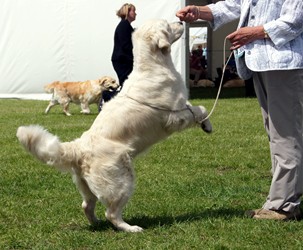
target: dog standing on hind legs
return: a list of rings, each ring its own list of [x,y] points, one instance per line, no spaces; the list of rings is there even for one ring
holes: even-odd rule
[[[211,124],[207,118],[207,110],[202,106],[191,106],[188,100],[187,90],[180,75],[175,69],[170,55],[171,45],[180,38],[183,32],[182,23],[169,23],[164,20],[151,20],[140,27],[133,33],[134,57],[134,68],[121,91],[111,101],[106,103],[89,130],[83,133],[81,137],[71,142],[61,142],[57,137],[38,125],[24,126],[18,127],[17,136],[22,145],[38,159],[63,171],[67,171],[71,173],[83,199],[82,207],[87,218],[91,224],[99,222],[94,212],[97,200],[106,206],[106,217],[117,229],[129,232],[139,232],[143,230],[141,227],[129,224],[122,219],[122,211],[132,194],[134,187],[134,172],[132,164],[132,159],[156,143],[166,138],[173,133],[198,125],[205,131],[209,133],[213,130]]]

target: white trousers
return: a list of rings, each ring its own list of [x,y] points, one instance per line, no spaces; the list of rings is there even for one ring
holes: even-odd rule
[[[286,212],[292,212],[300,203],[303,190],[303,96],[303,69],[297,70],[285,70],[262,72],[255,72],[253,77],[256,94],[261,108],[264,125],[269,138],[272,167],[272,179],[269,194],[263,208],[274,210],[282,210]]]

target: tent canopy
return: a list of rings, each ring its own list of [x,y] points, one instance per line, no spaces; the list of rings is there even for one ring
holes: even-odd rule
[[[205,47],[207,44],[207,27],[194,27],[189,29],[189,45],[190,51],[197,48],[198,45],[204,45],[201,47]]]
[[[0,97],[15,97],[27,95],[36,99],[42,99],[44,91],[44,85],[53,81],[74,81],[93,80],[105,75],[109,75],[117,78],[110,61],[113,45],[113,36],[115,28],[120,20],[116,15],[116,11],[126,2],[118,0],[40,0],[0,0],[1,5],[0,12],[0,30],[1,34],[0,43],[0,74],[1,78],[0,85]],[[181,6],[181,1],[143,0],[135,0],[131,2],[136,6],[137,18],[132,24],[135,29],[148,19],[161,18],[170,21],[178,21],[174,14]],[[173,60],[178,71],[181,71],[181,52],[182,40],[179,40],[172,48]]]

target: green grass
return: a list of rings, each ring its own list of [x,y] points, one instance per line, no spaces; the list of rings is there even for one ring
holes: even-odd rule
[[[244,216],[244,210],[258,208],[265,202],[271,179],[268,143],[262,123],[260,109],[255,98],[243,98],[243,89],[223,90],[220,99],[211,120],[215,131],[209,135],[196,128],[179,133],[156,145],[145,154],[135,159],[136,179],[136,191],[124,211],[124,217],[127,222],[145,227],[144,233],[133,234],[116,231],[104,218],[104,207],[99,203],[97,207],[97,214],[104,222],[97,227],[90,227],[81,209],[81,198],[69,175],[61,173],[39,162],[23,150],[15,136],[17,127],[21,125],[40,124],[60,137],[61,141],[72,140],[80,136],[91,125],[97,114],[97,108],[92,105],[93,115],[81,115],[79,106],[71,105],[72,117],[66,117],[59,106],[53,108],[47,116],[43,112],[47,105],[47,101],[0,99],[0,140],[1,144],[0,159],[0,249],[228,249],[302,249],[303,235],[303,222],[255,221]],[[202,104],[210,110],[213,104],[216,90],[201,89],[191,92],[192,104]]]

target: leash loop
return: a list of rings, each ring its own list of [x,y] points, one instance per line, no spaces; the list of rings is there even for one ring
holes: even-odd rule
[[[216,98],[213,106],[211,110],[207,116],[202,120],[202,122],[208,119],[209,119],[212,114],[213,113],[218,101],[221,90],[223,83],[224,75],[227,65],[230,60],[232,55],[234,52],[232,51],[225,63],[225,61],[226,51],[225,53],[226,42],[227,38],[225,37],[224,41],[223,56],[223,67],[222,74],[218,90]]]

